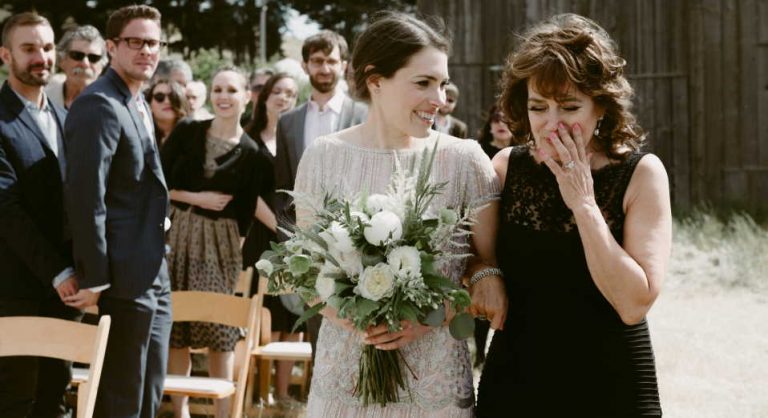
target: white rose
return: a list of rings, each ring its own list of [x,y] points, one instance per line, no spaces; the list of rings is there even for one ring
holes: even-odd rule
[[[256,269],[263,273],[267,276],[270,276],[274,270],[273,264],[268,260],[264,259],[260,259],[255,265]]]
[[[420,253],[414,246],[401,246],[392,250],[387,257],[388,263],[392,269],[400,275],[411,277],[414,277],[420,275],[421,265]]]
[[[391,268],[386,263],[378,263],[376,266],[368,267],[364,270],[354,291],[365,298],[373,301],[377,301],[383,298],[391,295],[394,288],[395,278]]]
[[[382,194],[374,194],[367,197],[367,205],[368,213],[372,215],[387,209],[391,208],[392,204],[391,200],[392,200],[389,196]]]
[[[355,249],[354,243],[350,237],[349,232],[343,225],[336,221],[333,221],[326,230],[319,234],[328,245],[330,249],[334,249],[343,253],[354,251]]]
[[[402,235],[402,226],[400,218],[395,213],[388,211],[382,211],[372,216],[368,226],[363,231],[365,239],[370,243],[378,246],[383,245],[388,239],[396,240],[400,239]]]
[[[338,272],[338,269],[334,266],[330,264],[325,264],[319,273],[315,283],[315,288],[321,300],[325,301],[335,293],[336,282],[333,278],[328,276],[328,274]]]

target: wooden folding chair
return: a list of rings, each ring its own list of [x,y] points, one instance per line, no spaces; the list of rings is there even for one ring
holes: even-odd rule
[[[39,356],[90,364],[90,368],[87,374],[87,384],[80,384],[78,391],[77,418],[89,418],[93,416],[111,320],[109,316],[101,316],[98,326],[48,317],[0,317],[0,357],[11,356]]]
[[[251,402],[255,384],[254,374],[258,366],[260,397],[265,403],[268,399],[271,377],[272,362],[283,360],[304,362],[304,373],[297,380],[292,379],[291,383],[300,385],[303,397],[305,394],[311,374],[312,348],[309,342],[271,342],[271,315],[265,307],[261,317],[261,337],[262,345],[255,345],[251,353],[253,358],[248,375],[248,383],[246,398],[249,402],[249,411],[252,407]],[[258,277],[258,294],[266,294],[267,278]]]
[[[260,314],[263,302],[263,294],[256,294],[250,299],[217,293],[192,291],[172,292],[173,322],[207,322],[245,328],[247,329],[247,337],[239,343],[235,351],[235,372],[233,381],[219,378],[170,375],[166,377],[164,390],[165,394],[214,399],[222,399],[233,395],[231,418],[241,418],[243,413],[247,374],[251,358],[245,353],[250,353],[255,345],[259,344],[260,322]]]

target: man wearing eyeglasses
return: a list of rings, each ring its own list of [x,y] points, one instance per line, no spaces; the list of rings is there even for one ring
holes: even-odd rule
[[[57,45],[58,66],[64,72],[63,77],[53,77],[51,81],[46,88],[46,94],[57,104],[68,109],[76,97],[90,84],[100,76],[107,62],[106,45],[98,30],[94,26],[86,25],[77,27],[66,32]]]
[[[171,321],[170,304],[170,284],[165,257],[165,231],[170,223],[167,219],[169,199],[154,136],[151,114],[141,92],[143,84],[154,74],[162,47],[160,13],[152,6],[134,5],[120,8],[110,16],[107,25],[107,50],[111,58],[110,67],[104,75],[87,87],[72,104],[65,127],[65,135],[69,160],[65,197],[73,233],[73,250],[80,291],[64,299],[67,305],[81,309],[98,303],[100,314],[111,316],[114,333],[110,333],[96,405],[95,417],[154,417],[160,404],[166,368]]]

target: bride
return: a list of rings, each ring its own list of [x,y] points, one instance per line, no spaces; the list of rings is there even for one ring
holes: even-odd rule
[[[443,192],[434,199],[433,208],[451,207],[464,210],[483,206],[476,212],[471,245],[476,256],[473,262],[476,282],[470,289],[473,299],[472,313],[487,317],[496,329],[503,324],[506,302],[502,279],[496,275],[494,250],[498,184],[492,165],[476,141],[468,141],[437,133],[431,129],[437,110],[445,102],[445,87],[449,81],[447,67],[449,42],[437,29],[411,16],[399,13],[382,14],[359,38],[351,59],[355,74],[354,89],[361,99],[369,102],[369,118],[365,123],[318,139],[305,152],[298,168],[295,191],[319,198],[327,191],[343,197],[351,197],[364,190],[370,193],[384,193],[397,160],[404,166],[412,164],[424,150],[438,144],[431,181],[448,183]],[[307,417],[469,417],[473,416],[474,396],[471,366],[466,342],[453,340],[446,326],[434,328],[419,324],[406,324],[400,332],[389,333],[384,325],[359,332],[347,321],[336,317],[334,309],[326,306],[318,340]],[[411,372],[405,372],[408,391],[399,394],[400,402],[365,407],[354,395],[362,344],[371,344],[382,350],[400,349]],[[458,282],[465,273],[465,262],[457,260],[441,267],[443,274]],[[311,223],[309,208],[297,203],[297,221],[301,226]]]

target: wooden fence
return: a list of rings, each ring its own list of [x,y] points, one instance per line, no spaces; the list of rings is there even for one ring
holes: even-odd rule
[[[649,148],[664,161],[670,176],[673,200],[676,207],[686,209],[702,204],[743,209],[762,215],[768,214],[768,0],[418,0],[421,13],[441,16],[454,34],[454,48],[450,64],[451,77],[461,89],[456,116],[467,121],[473,131],[481,126],[483,113],[494,100],[497,93],[496,86],[505,57],[515,44],[515,35],[530,24],[557,13],[573,12],[592,18],[612,34],[628,62],[627,74],[636,91],[635,110],[642,125],[649,135]]]

